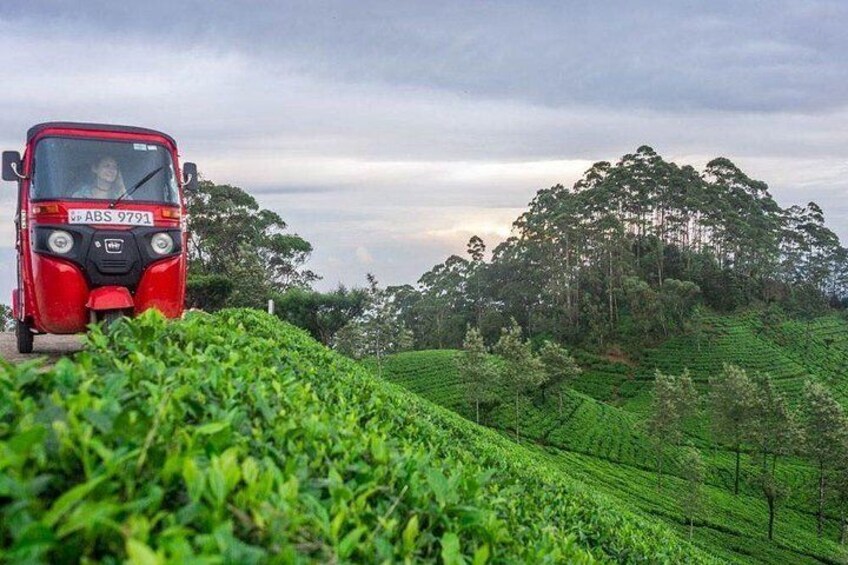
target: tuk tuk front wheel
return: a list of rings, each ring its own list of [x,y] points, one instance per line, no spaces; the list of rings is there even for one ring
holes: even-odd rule
[[[98,314],[99,321],[103,323],[106,328],[110,327],[124,316],[124,311],[118,309],[114,310],[106,310]]]
[[[15,327],[18,353],[27,354],[32,353],[33,347],[34,336],[28,324],[25,323],[18,320]]]

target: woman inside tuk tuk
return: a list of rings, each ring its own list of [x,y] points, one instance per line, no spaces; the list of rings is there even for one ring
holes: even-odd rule
[[[73,194],[73,198],[108,199],[114,199],[119,197],[124,194],[126,190],[121,172],[118,165],[117,161],[114,157],[106,155],[99,158],[91,167],[91,171],[93,175],[92,179],[83,183]]]

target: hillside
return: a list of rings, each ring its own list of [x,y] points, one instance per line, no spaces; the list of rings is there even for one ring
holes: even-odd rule
[[[554,394],[523,401],[521,425],[526,447],[534,449],[563,472],[645,514],[665,521],[682,534],[687,533],[679,499],[688,485],[678,477],[667,479],[662,491],[658,491],[652,447],[642,424],[649,406],[651,381],[655,368],[675,374],[690,368],[701,391],[706,391],[708,377],[720,371],[723,363],[734,363],[754,371],[768,371],[791,396],[806,379],[816,379],[830,386],[845,403],[846,366],[838,361],[848,358],[848,323],[834,316],[808,322],[786,321],[767,326],[754,314],[729,317],[710,316],[700,337],[684,336],[669,340],[655,349],[645,351],[639,359],[600,356],[582,352],[575,354],[584,371],[572,389],[565,390],[562,413]],[[708,419],[703,415],[689,430],[690,439],[700,447],[708,465],[706,515],[695,527],[694,542],[709,552],[736,561],[784,563],[840,561],[847,554],[835,543],[837,523],[835,516],[823,538],[817,537],[813,515],[814,472],[801,461],[785,461],[777,471],[792,488],[778,512],[777,533],[773,543],[766,540],[766,504],[755,485],[745,483],[738,498],[731,494],[733,455],[710,442]],[[471,419],[473,415],[454,363],[455,351],[406,352],[389,357],[384,366],[384,376]],[[491,412],[484,423],[513,439],[514,411],[502,405]],[[672,458],[667,464],[673,474],[681,475]],[[750,464],[744,457],[743,475]]]
[[[314,342],[301,331],[256,311],[229,311],[168,323],[153,313],[117,324],[109,334],[90,333],[85,351],[46,370],[36,361],[16,366],[0,362],[0,562],[124,561],[147,564],[169,562],[372,562],[419,561],[452,563],[573,562],[710,562],[712,558],[682,541],[666,526],[636,514],[562,473],[559,458],[522,447],[380,379]]]

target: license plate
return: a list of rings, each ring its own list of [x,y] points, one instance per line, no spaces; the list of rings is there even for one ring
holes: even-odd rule
[[[69,211],[69,224],[76,224],[128,225],[143,226],[153,226],[153,212],[145,211],[121,210],[99,209],[73,209]]]

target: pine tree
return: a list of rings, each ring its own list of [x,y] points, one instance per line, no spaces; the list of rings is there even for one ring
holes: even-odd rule
[[[494,349],[503,361],[501,376],[503,382],[512,392],[515,410],[515,430],[516,438],[520,440],[520,414],[519,409],[520,399],[528,392],[544,384],[547,377],[541,362],[533,353],[529,341],[525,341],[522,336],[522,329],[513,317],[509,326],[502,329],[501,336]]]
[[[569,384],[574,379],[583,372],[569,353],[568,350],[553,342],[547,340],[539,350],[539,357],[545,369],[547,376],[546,387],[557,387],[558,395],[559,414],[562,415],[563,405],[563,387]]]
[[[655,374],[650,416],[647,422],[647,429],[654,442],[657,465],[658,488],[662,488],[663,463],[665,450],[669,446],[678,446],[684,436],[684,423],[697,411],[698,401],[698,396],[691,378],[686,370],[681,376],[666,375],[658,371]]]
[[[710,378],[710,412],[713,430],[718,440],[728,445],[735,453],[734,494],[738,496],[740,479],[740,463],[742,447],[750,431],[754,411],[756,407],[756,397],[754,387],[745,371],[737,366],[725,364],[722,373],[719,378]]]
[[[690,541],[693,536],[695,518],[703,514],[705,507],[705,499],[703,489],[706,472],[705,466],[699,450],[690,446],[684,450],[680,463],[683,476],[687,483],[686,487],[682,494],[681,503],[683,513],[690,526],[689,535]]]
[[[825,503],[828,491],[827,477],[841,462],[841,448],[847,440],[848,426],[843,408],[833,397],[826,387],[816,382],[809,382],[805,385],[802,408],[802,423],[806,440],[805,444],[807,456],[815,462],[818,470],[818,489],[817,534],[821,535],[824,524]]]
[[[469,327],[463,344],[463,349],[457,358],[457,366],[462,379],[466,386],[466,396],[475,408],[476,424],[480,424],[480,410],[481,404],[486,404],[493,400],[495,381],[497,377],[497,372],[488,354],[482,337],[476,328]]]

